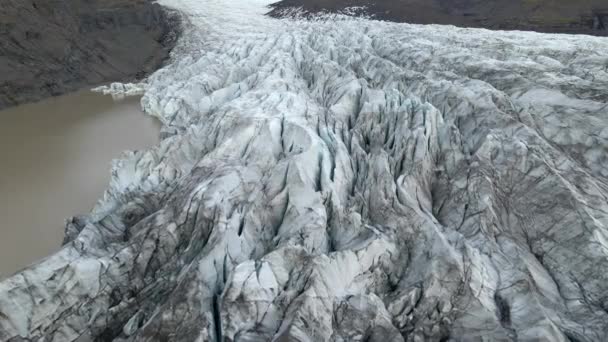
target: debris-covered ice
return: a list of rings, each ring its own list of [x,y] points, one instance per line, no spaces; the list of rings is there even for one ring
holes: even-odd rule
[[[188,23],[168,66],[154,73],[144,85],[111,88],[144,91],[143,108],[163,121],[163,141],[152,150],[129,153],[114,165],[109,189],[90,215],[73,218],[66,228],[66,244],[58,253],[0,283],[0,341],[457,341],[604,341],[608,333],[608,38],[398,24],[330,15],[312,20],[273,19],[265,16],[267,1],[191,0],[163,0],[162,4],[182,11]]]

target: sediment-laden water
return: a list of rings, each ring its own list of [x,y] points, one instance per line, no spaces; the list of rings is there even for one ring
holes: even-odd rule
[[[111,97],[87,91],[82,91],[32,104],[23,105],[0,111],[0,155],[2,159],[0,166],[0,279],[11,273],[57,250],[63,238],[65,219],[73,215],[89,212],[108,184],[112,159],[119,157],[124,150],[141,148],[157,143],[159,126],[156,120],[143,114],[137,97],[114,102]]]

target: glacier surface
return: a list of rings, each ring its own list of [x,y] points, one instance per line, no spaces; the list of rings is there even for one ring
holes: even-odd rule
[[[138,85],[114,85],[101,90],[116,96],[143,93],[142,107],[163,122],[161,144],[147,151],[128,152],[113,165],[110,187],[90,214],[69,219],[64,246],[59,252],[0,283],[0,341],[604,341],[608,333],[608,40],[604,38],[397,24],[334,15],[308,20],[266,18],[268,0],[162,0],[161,4],[181,11],[187,24],[169,65]]]

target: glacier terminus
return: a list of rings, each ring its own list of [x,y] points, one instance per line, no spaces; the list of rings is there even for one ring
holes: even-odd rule
[[[143,93],[142,108],[162,122],[161,144],[146,151],[127,152],[113,164],[111,184],[91,213],[68,220],[63,248],[55,254],[0,282],[0,341],[30,341],[278,341],[538,341],[603,342],[608,337],[608,38],[393,23],[336,15],[278,19],[267,16],[269,0],[163,0],[159,3],[180,12],[185,26],[169,63],[139,84],[117,84],[101,89],[116,96]]]

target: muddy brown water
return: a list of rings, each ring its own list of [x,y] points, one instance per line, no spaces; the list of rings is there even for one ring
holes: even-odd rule
[[[116,102],[110,97],[86,91],[81,91],[59,97],[7,109],[0,112],[0,279],[5,278],[22,268],[41,259],[59,249],[63,236],[65,219],[73,215],[86,213],[90,211],[109,183],[111,160],[120,157],[122,151],[141,149],[158,143],[160,122],[142,113],[138,98],[130,98]]]

